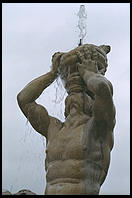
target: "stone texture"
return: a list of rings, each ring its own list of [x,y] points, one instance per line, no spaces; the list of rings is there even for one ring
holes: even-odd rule
[[[3,194],[1,195],[12,195],[9,191],[5,191],[1,193]]]
[[[24,189],[22,190],[21,190],[14,194],[15,195],[35,195],[37,194],[29,190]]]
[[[98,195],[101,187],[106,178],[110,162],[110,153],[113,147],[113,131],[115,124],[115,108],[113,102],[113,88],[111,82],[104,76],[108,66],[107,59],[107,55],[110,51],[110,46],[104,45],[98,46],[91,44],[84,44],[68,52],[58,52],[53,55],[52,60],[52,67],[51,71],[30,82],[17,96],[18,103],[22,111],[29,121],[35,130],[45,137],[47,146],[46,151],[46,159],[45,164],[47,185],[46,186],[45,195]],[[65,101],[65,122],[63,123],[59,120],[49,115],[47,110],[41,105],[34,102],[48,86],[56,79],[59,74],[60,76],[68,95]]]
[[[17,192],[18,193],[12,194],[12,193],[8,191],[2,192],[2,195],[37,195],[35,193],[29,190],[24,189]]]

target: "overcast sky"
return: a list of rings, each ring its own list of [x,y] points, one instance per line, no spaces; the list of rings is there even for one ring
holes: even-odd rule
[[[17,95],[26,84],[35,78],[49,71],[51,64],[51,58],[54,53],[58,51],[65,52],[77,47],[79,40],[79,31],[77,27],[78,18],[77,13],[81,4],[79,3],[9,3],[3,4],[2,15],[2,87],[3,85],[2,94],[2,188],[7,189],[13,193],[25,188],[30,190],[40,195],[44,194],[46,184],[44,167],[45,155],[45,139],[32,128],[20,110],[16,100]],[[130,192],[129,184],[130,174],[130,161],[129,157],[130,151],[130,100],[130,3],[81,3],[85,6],[87,13],[87,34],[84,39],[84,43],[91,43],[97,45],[101,45],[105,44],[111,46],[111,51],[108,55],[108,68],[106,76],[112,83],[114,88],[114,101],[116,108],[116,125],[114,129],[114,147],[111,153],[111,162],[107,177],[101,188],[100,194],[105,195],[128,195]],[[66,94],[60,81],[54,83],[47,88],[37,101],[46,107],[50,115],[57,117],[63,121],[64,101]],[[56,95],[58,95],[57,99],[58,103],[55,103]],[[59,83],[59,90],[57,88]]]

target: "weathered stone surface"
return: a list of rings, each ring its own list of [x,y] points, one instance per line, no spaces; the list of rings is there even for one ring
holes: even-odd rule
[[[14,194],[15,195],[35,195],[37,194],[29,190],[24,189],[22,190],[21,190]]]
[[[29,190],[24,189],[17,192],[18,193],[12,194],[12,193],[8,191],[2,192],[2,195],[37,195],[35,193]]]
[[[1,193],[3,194],[1,195],[12,195],[9,191],[5,191]]]
[[[107,55],[110,51],[110,46],[103,45],[99,46],[91,44],[85,44],[65,53],[55,53],[52,58],[52,67],[51,71],[30,82],[17,96],[19,106],[35,130],[45,137],[47,143],[45,169],[47,174],[46,177],[47,183],[45,193],[47,195],[98,195],[101,186],[106,178],[110,162],[110,153],[113,147],[113,131],[115,124],[115,108],[113,102],[113,88],[111,82],[104,77],[108,65],[107,62]],[[47,110],[42,106],[34,102],[48,86],[56,79],[59,74],[60,76],[68,95],[65,101],[65,122],[63,123],[59,120],[49,115]]]

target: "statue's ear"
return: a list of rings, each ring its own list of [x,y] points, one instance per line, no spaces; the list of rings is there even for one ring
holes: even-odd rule
[[[110,51],[111,49],[112,48],[108,45],[100,45],[99,48],[103,49],[107,55]]]

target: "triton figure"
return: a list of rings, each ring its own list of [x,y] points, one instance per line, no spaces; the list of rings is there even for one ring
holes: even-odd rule
[[[27,118],[35,130],[46,138],[46,146],[47,144],[45,165],[46,173],[46,180],[47,182],[45,192],[46,195],[99,195],[100,188],[106,178],[110,162],[110,153],[113,147],[113,131],[115,124],[115,108],[113,102],[113,88],[111,82],[104,76],[107,69],[107,55],[110,51],[110,46],[103,45],[99,46],[91,44],[84,44],[68,52],[63,53],[59,52],[55,53],[52,58],[52,67],[51,71],[33,80],[18,94],[17,98],[20,109]],[[68,95],[65,101],[65,122],[62,122],[56,118],[49,115],[48,110],[43,106],[36,103],[36,100],[57,77],[59,75],[60,75]]]

